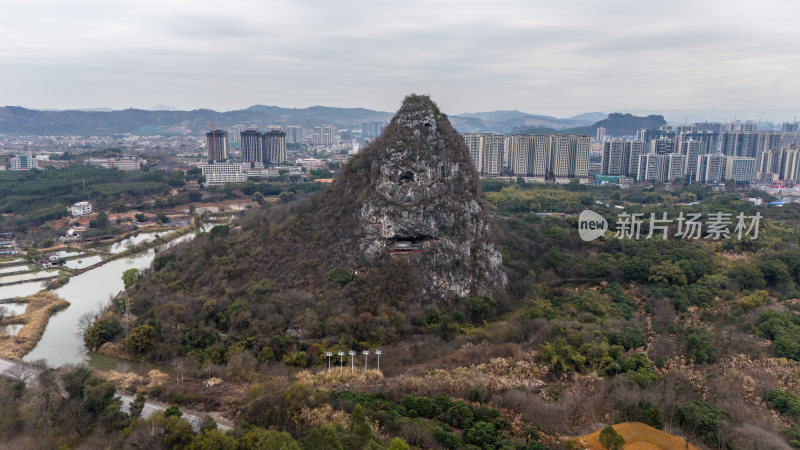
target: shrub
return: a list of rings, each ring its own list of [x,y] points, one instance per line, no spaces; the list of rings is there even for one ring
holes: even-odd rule
[[[721,437],[720,433],[723,420],[727,419],[727,415],[723,410],[713,407],[711,404],[697,400],[692,400],[678,406],[675,411],[674,419],[677,425],[688,431],[693,433],[702,438],[704,442],[710,446],[724,446],[725,443],[721,441]]]
[[[714,363],[718,358],[718,352],[707,333],[703,331],[694,329],[689,329],[685,337],[687,344],[687,352],[689,359],[698,364]]]
[[[348,283],[354,279],[354,275],[349,271],[345,269],[336,269],[328,272],[327,276],[330,281],[337,283],[343,286]]]
[[[621,448],[625,443],[624,438],[620,435],[617,432],[611,425],[604,427],[600,433],[599,438],[600,443],[608,450],[616,450]]]
[[[781,413],[794,417],[800,416],[800,398],[789,391],[778,389],[780,388],[774,388],[767,393],[766,398],[770,407]]]
[[[152,348],[156,341],[155,329],[151,325],[143,324],[132,329],[128,335],[123,340],[123,344],[128,351],[138,354],[145,353]]]
[[[757,334],[773,341],[773,349],[777,356],[785,357],[791,359],[800,360],[800,318],[796,313],[789,311],[778,312],[770,310],[762,313],[759,319],[759,323],[756,329]]]
[[[748,295],[744,296],[739,299],[738,302],[739,307],[746,311],[753,309],[766,303],[768,298],[768,292],[765,290],[760,290]]]
[[[88,328],[84,334],[84,341],[86,345],[90,350],[95,351],[107,342],[111,341],[115,337],[122,331],[122,327],[115,320],[109,319],[102,319],[98,320]]]

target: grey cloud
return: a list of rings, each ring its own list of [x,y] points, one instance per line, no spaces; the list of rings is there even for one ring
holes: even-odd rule
[[[754,5],[719,1],[661,3],[627,0],[449,2],[297,1],[160,2],[156,0],[86,1],[52,1],[39,6],[23,0],[5,1],[0,21],[0,102],[46,108],[99,106],[122,107],[162,103],[188,108],[235,109],[258,103],[304,106],[319,104],[394,109],[406,91],[431,93],[446,111],[515,109],[566,116],[586,111],[631,108],[788,107],[800,104],[800,87],[793,81],[800,72],[800,56],[794,23],[800,7],[791,1],[767,0]]]

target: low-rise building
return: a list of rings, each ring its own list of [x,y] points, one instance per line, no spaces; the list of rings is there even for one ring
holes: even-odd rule
[[[29,155],[20,155],[13,158],[9,161],[9,170],[13,171],[30,170],[38,168],[37,160]]]
[[[91,214],[92,210],[92,207],[90,203],[86,201],[81,201],[83,202],[78,202],[74,204],[70,208],[70,212],[73,217],[77,217],[85,215]]]
[[[115,168],[124,171],[132,171],[139,170],[144,162],[143,160],[135,156],[125,156],[120,158],[90,158],[86,160],[86,164],[89,165],[111,169]]]

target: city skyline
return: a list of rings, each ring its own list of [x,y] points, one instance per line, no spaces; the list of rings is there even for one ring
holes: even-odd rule
[[[430,93],[443,110],[456,114],[469,111],[515,110],[565,117],[593,111],[704,109],[791,109],[800,103],[800,87],[791,82],[800,68],[791,17],[798,17],[800,5],[778,0],[749,4],[672,2],[669,9],[628,1],[559,4],[500,2],[487,7],[480,3],[413,3],[396,5],[350,2],[342,4],[272,2],[267,6],[249,2],[210,3],[92,2],[8,2],[0,19],[0,38],[13,44],[0,51],[10,70],[0,72],[0,93],[4,104],[40,109],[151,107],[162,103],[181,109],[209,108],[224,111],[245,108],[255,102],[301,108],[318,104],[391,111],[408,92]]]

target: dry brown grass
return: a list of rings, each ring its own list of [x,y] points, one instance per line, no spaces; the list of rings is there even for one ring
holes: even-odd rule
[[[28,307],[24,313],[20,315],[0,320],[0,325],[17,324],[23,324],[23,326],[15,336],[0,336],[0,357],[19,360],[35,347],[42,335],[50,318],[53,314],[69,305],[67,301],[50,292],[44,291],[25,298],[15,299],[15,302],[28,303]]]
[[[636,422],[627,422],[613,425],[613,428],[626,440],[623,449],[682,449],[699,450],[699,448],[685,441],[684,439],[654,428],[642,423]],[[604,448],[600,443],[599,439],[600,429],[588,435],[577,438],[578,443],[584,447],[593,450],[600,450]]]
[[[107,356],[122,359],[133,361],[137,361],[136,357],[125,351],[121,343],[113,342],[109,341],[102,345],[97,351],[97,353]]]
[[[365,372],[357,369],[351,373],[350,368],[345,368],[340,372],[339,367],[329,370],[322,370],[315,373],[308,370],[301,371],[296,376],[296,381],[309,386],[329,388],[361,386],[377,382],[383,379],[383,374],[376,370],[371,369]]]
[[[144,382],[144,377],[134,373],[125,373],[112,370],[110,371],[97,373],[111,382],[121,389],[129,389]]]

